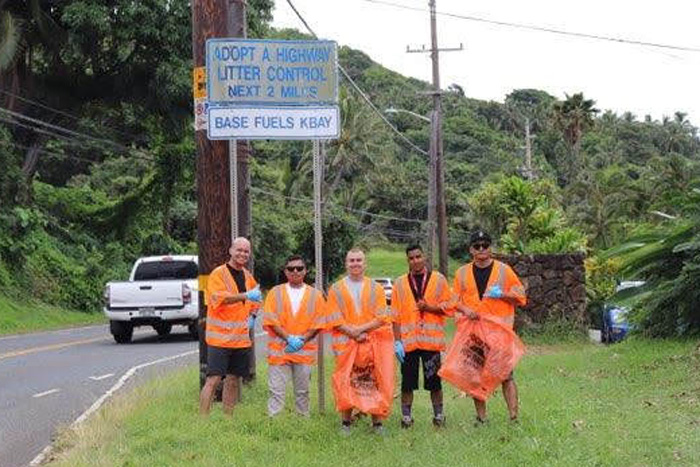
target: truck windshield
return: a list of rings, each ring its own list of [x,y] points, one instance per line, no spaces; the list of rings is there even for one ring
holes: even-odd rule
[[[153,280],[197,279],[198,273],[198,269],[197,264],[191,261],[161,261],[156,262],[146,262],[139,264],[135,272],[134,277],[134,281]]]

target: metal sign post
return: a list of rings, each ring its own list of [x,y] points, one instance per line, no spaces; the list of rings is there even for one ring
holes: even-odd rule
[[[314,221],[315,265],[316,265],[315,286],[318,290],[323,290],[322,236],[322,218],[321,189],[323,178],[323,155],[320,148],[321,142],[317,140],[313,140],[313,157]],[[325,395],[324,352],[324,337],[322,332],[318,336],[318,401],[320,414],[325,412]]]
[[[239,236],[239,231],[238,226],[239,222],[238,207],[238,170],[237,165],[238,161],[237,146],[237,140],[232,138],[229,142],[229,172],[231,196],[231,217],[230,221],[231,227],[231,244],[233,244],[233,240]]]

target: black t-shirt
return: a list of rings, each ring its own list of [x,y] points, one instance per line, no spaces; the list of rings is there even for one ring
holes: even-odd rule
[[[226,265],[234,280],[237,286],[239,293],[246,293],[246,284],[245,275],[243,270],[238,270],[234,269],[231,265],[227,263]]]
[[[486,289],[493,267],[493,261],[490,265],[484,268],[479,268],[474,263],[473,269],[473,273],[477,288],[480,300],[482,299]]]
[[[429,271],[425,274],[418,274],[416,275],[409,273],[409,284],[415,301],[417,302],[424,297],[424,293],[433,271]],[[425,286],[423,283],[424,276],[426,281]]]

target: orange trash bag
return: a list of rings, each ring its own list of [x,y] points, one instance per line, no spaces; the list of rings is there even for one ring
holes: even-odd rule
[[[338,356],[332,381],[337,411],[343,411],[354,408],[364,413],[386,417],[389,413],[391,408],[394,388],[394,364],[393,335],[389,326],[385,326],[369,333],[367,341],[361,343],[351,340],[345,352]]]
[[[493,392],[509,375],[525,352],[525,346],[513,331],[485,318],[481,317],[477,320],[464,319],[458,322],[455,337],[447,350],[446,356],[438,374],[441,378],[477,399],[484,401],[488,399]]]

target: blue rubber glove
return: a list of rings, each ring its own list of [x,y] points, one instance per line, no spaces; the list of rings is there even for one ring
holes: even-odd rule
[[[395,354],[400,363],[404,364],[405,356],[405,350],[403,345],[401,341],[397,339],[394,343],[394,346]]]
[[[248,318],[248,323],[247,321],[248,328],[249,330],[254,329],[256,317],[254,314],[250,314]]]
[[[503,297],[503,292],[500,286],[498,285],[494,285],[486,291],[485,296],[485,297],[498,299]]]
[[[256,286],[255,288],[251,290],[246,292],[245,295],[246,299],[254,302],[261,303],[262,301],[262,294],[260,291],[259,286]]]
[[[285,349],[285,353],[294,353],[298,351],[302,348],[304,344],[304,340],[300,336],[290,335],[287,340],[287,345]]]

